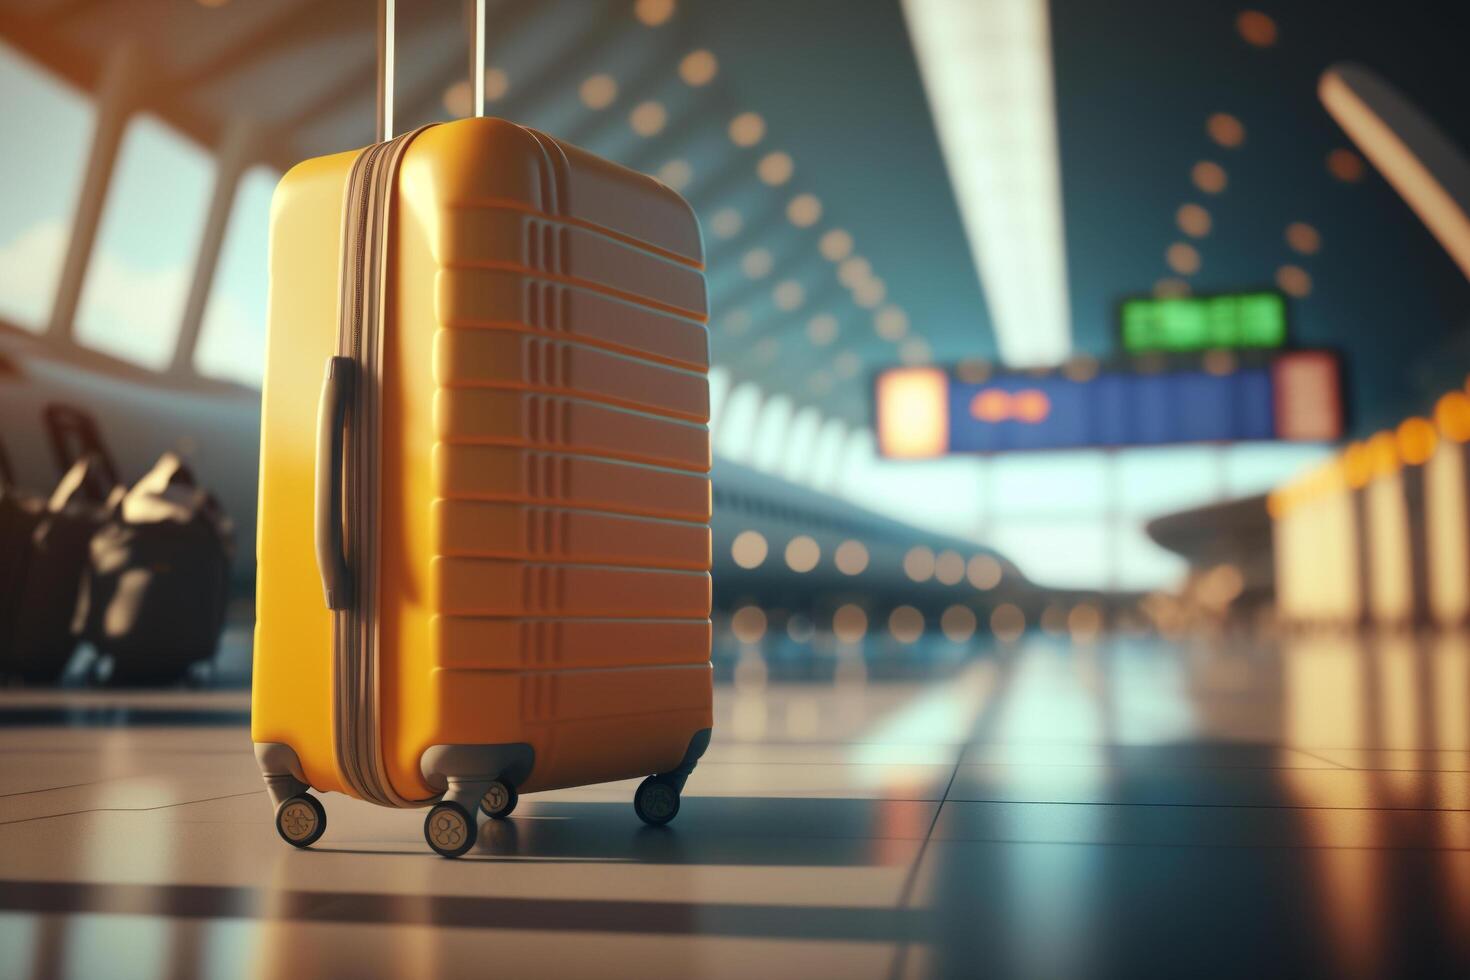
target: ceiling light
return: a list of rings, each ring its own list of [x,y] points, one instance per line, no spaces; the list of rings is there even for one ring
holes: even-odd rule
[[[1210,194],[1217,194],[1223,192],[1227,185],[1227,175],[1223,168],[1216,163],[1209,161],[1202,161],[1195,164],[1191,172],[1191,178],[1193,182],[1200,190]]]
[[[729,128],[729,136],[732,142],[741,147],[749,147],[759,143],[765,136],[765,122],[759,114],[752,112],[745,112],[736,116],[731,122]]]
[[[726,207],[714,213],[710,220],[710,230],[717,237],[727,240],[740,232],[743,222],[739,212],[732,208]]]
[[[1331,151],[1327,158],[1327,168],[1333,177],[1345,183],[1355,183],[1361,180],[1364,174],[1365,168],[1363,161],[1358,155],[1349,150],[1339,148]]]
[[[803,228],[812,226],[820,219],[822,212],[822,206],[819,199],[814,195],[807,192],[796,196],[789,202],[786,211],[788,219],[793,225]]]
[[[850,289],[855,287],[860,283],[871,277],[872,272],[870,262],[860,256],[851,256],[841,262],[838,268],[838,275],[839,281]]]
[[[1201,263],[1199,252],[1191,245],[1180,241],[1169,246],[1166,252],[1166,262],[1173,271],[1181,275],[1192,275],[1199,270]]]
[[[1208,211],[1199,205],[1190,203],[1181,206],[1176,214],[1177,224],[1184,233],[1192,237],[1203,237],[1209,234],[1212,227],[1212,220]]]
[[[1310,276],[1304,269],[1294,265],[1284,265],[1277,271],[1276,282],[1283,292],[1295,298],[1306,298],[1312,292],[1312,281]]]
[[[1003,358],[1018,366],[1053,364],[1064,359],[1070,348],[1070,322],[1047,0],[903,0],[903,5],[949,173]]]
[[[767,154],[757,164],[757,175],[762,182],[772,186],[778,186],[787,182],[794,173],[794,163],[791,157],[784,152],[778,151]]]
[[[836,262],[846,258],[850,255],[854,246],[853,238],[848,232],[842,229],[832,229],[823,234],[819,242],[819,252],[830,261]]]
[[[810,342],[815,346],[826,346],[832,343],[838,335],[839,325],[836,317],[829,313],[822,313],[813,317],[807,324],[807,332]]]
[[[676,190],[682,190],[686,188],[693,178],[692,168],[688,162],[682,159],[676,159],[668,162],[658,171],[657,176],[663,183]]]
[[[774,265],[774,261],[770,252],[763,248],[755,248],[746,253],[742,259],[742,270],[749,279],[760,279],[770,274]]]
[[[634,10],[636,18],[647,26],[658,26],[668,21],[675,11],[675,0],[637,0]]]
[[[801,306],[805,298],[805,292],[800,282],[793,280],[785,280],[777,285],[773,291],[773,300],[778,309],[788,312],[793,311]]]
[[[1270,16],[1256,10],[1246,10],[1238,15],[1236,23],[1237,31],[1244,40],[1253,46],[1265,48],[1275,44],[1278,37],[1278,29],[1276,23]]]
[[[608,74],[596,74],[583,81],[579,88],[579,96],[584,105],[591,109],[598,110],[604,109],[616,99],[618,88],[616,81]]]
[[[700,49],[690,53],[681,60],[678,73],[686,84],[696,87],[709,83],[717,74],[718,64],[714,55],[707,50]]]
[[[656,135],[663,129],[667,121],[667,113],[662,104],[656,101],[645,101],[633,109],[629,118],[632,129],[640,136],[649,137]]]
[[[912,337],[903,342],[899,350],[899,360],[906,366],[920,366],[927,365],[932,359],[932,352],[930,346],[924,339],[917,337]]]
[[[1293,250],[1305,255],[1314,254],[1320,250],[1321,244],[1320,234],[1313,226],[1300,222],[1294,222],[1288,226],[1285,232],[1285,239],[1287,243]]]
[[[861,307],[871,309],[881,304],[886,296],[886,285],[880,277],[871,277],[858,283],[853,289],[853,299]]]
[[[909,321],[903,310],[895,306],[889,305],[879,310],[875,318],[875,330],[882,339],[895,342],[902,339],[907,333],[909,326]]]
[[[1208,118],[1206,126],[1207,132],[1210,138],[1219,145],[1226,148],[1237,148],[1242,145],[1245,140],[1245,128],[1238,118],[1226,113],[1215,113]]]

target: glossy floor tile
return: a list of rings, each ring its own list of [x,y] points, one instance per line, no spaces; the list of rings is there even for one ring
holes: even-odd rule
[[[797,679],[748,648],[717,690],[717,737],[688,786],[679,819],[669,829],[645,829],[631,813],[631,782],[526,797],[511,821],[485,824],[477,848],[458,862],[439,860],[423,846],[420,811],[390,811],[329,795],[327,835],[309,852],[292,851],[277,839],[250,749],[244,692],[3,692],[0,714],[0,976],[540,976],[657,977],[1470,976],[1470,683],[1445,664],[1470,655],[1465,639],[1318,638],[1174,643],[1132,636],[1076,647],[1041,636],[874,681],[839,673]]]

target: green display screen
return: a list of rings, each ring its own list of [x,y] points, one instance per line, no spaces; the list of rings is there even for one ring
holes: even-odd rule
[[[1276,348],[1283,346],[1287,338],[1287,315],[1285,299],[1279,292],[1258,292],[1194,297],[1140,298],[1125,300],[1121,307],[1122,346],[1130,354],[1161,352],[1187,352],[1217,349]]]

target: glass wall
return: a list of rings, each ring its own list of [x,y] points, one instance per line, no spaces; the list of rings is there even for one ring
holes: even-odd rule
[[[77,313],[76,336],[81,343],[148,368],[166,368],[172,357],[192,276],[213,178],[213,162],[210,155],[148,114],[133,118],[123,139]]]
[[[4,126],[4,153],[0,153],[0,320],[36,333],[45,328],[50,315],[74,210],[84,172],[94,124],[94,112],[89,98],[40,68],[12,48],[0,42],[0,117]]]
[[[265,166],[255,167],[241,177],[203,320],[194,363],[201,374],[259,388],[263,377],[268,278],[268,236],[271,196],[281,174]]]

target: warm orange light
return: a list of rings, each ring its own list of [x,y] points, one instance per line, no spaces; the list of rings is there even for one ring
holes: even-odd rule
[[[1353,442],[1347,446],[1342,455],[1342,465],[1344,478],[1350,488],[1359,489],[1366,485],[1373,476],[1373,460],[1367,445],[1361,442]]]
[[[977,420],[988,422],[998,422],[1006,420],[1010,414],[1010,395],[1002,389],[991,388],[982,390],[971,402],[971,413]]]
[[[1362,180],[1365,172],[1365,165],[1361,157],[1349,150],[1342,148],[1338,148],[1331,151],[1327,157],[1327,168],[1330,174],[1338,180],[1347,183],[1355,183]]]
[[[1287,264],[1280,267],[1277,272],[1276,278],[1277,284],[1282,291],[1295,298],[1304,298],[1311,294],[1312,286],[1311,276],[1299,266]]]
[[[1043,421],[1049,414],[1050,403],[1048,398],[1043,391],[1032,389],[1026,389],[1016,393],[1012,400],[1012,413],[1015,418],[1023,422],[1036,423]]]
[[[1368,442],[1368,449],[1373,477],[1382,477],[1394,474],[1400,467],[1397,440],[1392,432],[1385,431],[1375,434]]]
[[[1236,148],[1243,144],[1245,137],[1245,128],[1238,118],[1227,113],[1215,113],[1208,118],[1206,128],[1211,139],[1222,147],[1231,148]]]
[[[1396,430],[1396,441],[1400,458],[1409,465],[1421,465],[1426,462],[1433,456],[1438,436],[1434,427],[1427,419],[1412,417],[1403,421]]]
[[[1209,161],[1201,161],[1192,168],[1191,175],[1194,184],[1201,190],[1210,194],[1217,194],[1223,192],[1227,185],[1227,174],[1219,164]]]
[[[1321,244],[1320,233],[1312,226],[1303,222],[1293,222],[1285,229],[1285,239],[1287,243],[1294,251],[1306,255],[1314,254],[1320,250]]]
[[[759,114],[752,112],[743,112],[735,117],[730,123],[728,131],[729,137],[735,145],[743,147],[753,146],[761,141],[765,137],[766,125],[763,119]]]
[[[1208,235],[1212,226],[1211,214],[1204,208],[1198,204],[1190,203],[1180,207],[1176,214],[1176,221],[1181,230],[1188,236],[1198,238]]]
[[[1051,405],[1048,397],[1043,391],[1036,389],[1024,389],[1011,393],[999,388],[989,388],[981,391],[971,400],[970,411],[972,416],[978,420],[991,423],[1013,420],[1032,424],[1042,422],[1049,414]]]
[[[1182,242],[1178,242],[1169,246],[1166,252],[1166,262],[1173,271],[1181,275],[1191,275],[1199,271],[1201,263],[1199,252],[1192,245]]]
[[[1245,10],[1238,15],[1236,23],[1237,31],[1246,42],[1256,47],[1268,47],[1275,44],[1278,38],[1278,29],[1274,20],[1266,14],[1256,10]]]
[[[1438,402],[1435,409],[1435,421],[1441,434],[1446,438],[1457,443],[1470,442],[1470,396],[1460,391],[1447,393]]]
[[[697,87],[705,85],[714,78],[718,70],[718,63],[714,55],[707,50],[701,49],[691,52],[682,59],[679,66],[679,74],[686,84]]]
[[[941,455],[947,450],[949,441],[948,412],[948,381],[944,371],[932,368],[889,369],[880,376],[877,385],[878,419],[878,438],[880,449],[886,456],[904,458],[923,458]]]

